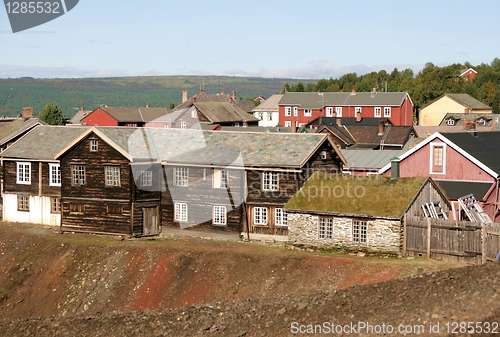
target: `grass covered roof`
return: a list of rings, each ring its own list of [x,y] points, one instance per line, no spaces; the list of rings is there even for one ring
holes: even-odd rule
[[[339,215],[362,216],[392,218],[401,218],[428,178],[424,177],[401,178],[393,180],[379,175],[373,175],[364,177],[358,176],[330,174],[323,172],[315,172],[305,183],[301,190],[294,195],[284,207],[289,211],[323,213]]]

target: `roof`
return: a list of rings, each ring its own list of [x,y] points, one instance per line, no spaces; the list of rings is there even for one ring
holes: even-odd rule
[[[351,169],[379,169],[390,162],[392,158],[398,157],[402,154],[406,152],[406,150],[362,150],[342,149],[341,152],[344,156],[347,162],[347,166]]]
[[[435,133],[447,133],[468,132],[463,130],[463,126],[461,125],[447,126],[449,125],[441,126],[421,126],[417,125],[413,127],[416,132],[418,138],[426,138]],[[480,132],[485,132],[490,131],[490,126],[476,126],[476,130]]]
[[[469,114],[463,113],[447,113],[444,117],[439,126],[448,126],[448,119],[454,119],[455,121],[454,125],[463,125],[463,119],[469,119],[480,120],[484,120],[486,123],[482,126],[490,126],[498,124],[500,118],[500,114],[473,114],[467,113]]]
[[[238,107],[248,113],[252,112],[255,106],[250,100],[241,100],[237,99],[235,91],[233,96],[232,94],[230,95],[223,92],[215,94],[206,94],[203,89],[201,92],[192,96],[186,101],[175,107],[176,110],[186,108],[192,105],[193,101],[196,102],[215,102],[224,103],[222,102],[228,103],[230,99]]]
[[[446,93],[442,95],[422,106],[420,109],[421,110],[432,104],[437,101],[445,97],[447,97],[453,100],[459,104],[471,110],[471,113],[473,113],[473,110],[493,110],[489,106],[483,103],[467,94],[461,93]]]
[[[260,120],[232,103],[224,102],[194,102],[193,104],[197,109],[201,113],[212,123],[236,122],[251,121],[257,122]]]
[[[123,107],[100,107],[100,109],[106,112],[112,117],[119,122],[148,122],[153,121],[165,115],[170,114],[171,110],[164,108],[155,108],[147,107],[143,108]]]
[[[325,135],[318,134],[264,133],[211,131],[205,131],[184,129],[103,127],[94,127],[88,132],[94,132],[106,141],[133,162],[150,161],[159,161],[169,164],[262,167],[276,167],[296,169],[302,168],[316,150],[329,138]],[[79,139],[62,151],[58,153],[57,157],[61,156],[67,150],[82,139]],[[338,153],[339,158],[344,158],[339,151]],[[338,151],[335,146],[334,150]]]
[[[477,200],[481,200],[486,194],[492,186],[492,182],[472,182],[450,181],[441,181],[435,180],[436,183],[445,194],[448,197],[446,198],[455,200],[461,197],[465,196],[469,194],[473,194]]]
[[[69,120],[69,124],[78,125],[82,124],[81,123],[81,120],[91,113],[91,111],[81,110],[80,110]]]
[[[252,109],[253,112],[265,112],[276,111],[276,113],[279,109],[279,102],[283,96],[282,94],[275,94],[270,97],[257,106]]]
[[[222,131],[243,132],[272,132],[291,133],[293,128],[289,127],[273,127],[255,126],[241,127],[225,126],[221,126],[220,130]]]
[[[477,73],[477,71],[476,71],[472,68],[468,68],[462,72],[459,76],[463,76],[472,71],[472,72]]]
[[[392,124],[388,118],[363,118],[359,121],[354,117],[321,117],[323,116],[313,119],[304,126],[309,127],[315,125],[324,125],[329,126],[336,125],[339,119],[341,125],[354,125],[375,126],[379,126],[380,122],[384,122],[384,124]]]
[[[45,125],[45,123],[41,121],[37,118],[28,118],[26,119],[16,119],[8,123],[4,126],[0,128],[0,145],[2,145],[25,132],[38,125]]]
[[[81,135],[91,128],[90,127],[74,126],[60,126],[38,125],[2,153],[3,158],[35,159],[38,160],[54,160],[55,155],[62,150],[69,144]]]
[[[345,127],[353,137],[357,145],[364,144],[372,144],[376,146],[382,143],[387,146],[391,145],[394,146],[399,146],[403,147],[413,130],[413,127],[409,126],[392,126],[390,125],[385,127],[383,134],[379,134],[379,126],[374,126],[350,125]]]
[[[333,175],[320,172],[315,172],[305,183],[301,190],[294,195],[284,206],[288,211],[297,212],[315,212],[335,215],[379,217],[400,219],[409,207],[424,185],[430,178],[424,177],[402,178],[393,180],[382,176],[359,177],[347,175]]]
[[[357,92],[353,94],[352,92],[325,92],[321,93],[313,92],[289,92],[284,94],[278,105],[284,105],[299,106],[304,109],[320,109],[326,106],[401,106],[408,95],[406,92],[378,92],[374,95],[370,92]]]

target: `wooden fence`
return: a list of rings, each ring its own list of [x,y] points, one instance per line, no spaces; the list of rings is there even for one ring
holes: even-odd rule
[[[445,260],[457,261],[474,264],[482,264],[488,261],[494,261],[500,248],[500,223],[484,224],[472,222],[441,219],[424,218],[408,216],[404,218],[403,239],[403,256],[421,256]]]

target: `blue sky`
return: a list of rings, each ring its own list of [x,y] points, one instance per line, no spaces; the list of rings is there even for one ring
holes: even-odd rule
[[[0,78],[28,76],[41,78],[89,77],[151,75],[216,75],[273,77],[305,79],[336,78],[353,71],[359,75],[372,71],[412,68],[417,73],[428,61],[442,67],[454,63],[489,64],[496,57],[500,57],[500,26],[499,22],[500,0],[268,0],[264,1],[214,0],[210,1],[188,0],[181,1],[161,0],[80,0],[76,7],[61,17],[40,26],[18,33],[12,33],[5,8],[0,8]]]

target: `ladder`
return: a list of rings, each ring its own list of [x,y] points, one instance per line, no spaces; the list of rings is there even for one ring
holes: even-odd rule
[[[439,218],[448,219],[446,212],[444,212],[440,202],[436,200],[436,202],[427,203],[421,206],[424,213],[425,217],[438,219]]]
[[[458,199],[459,204],[464,211],[471,222],[492,223],[492,221],[488,215],[484,211],[475,198],[473,194],[469,194]]]

